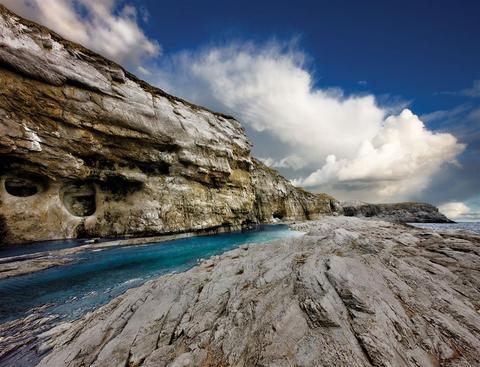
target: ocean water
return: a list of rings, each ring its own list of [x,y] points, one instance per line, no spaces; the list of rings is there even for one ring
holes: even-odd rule
[[[408,223],[411,225],[416,227],[437,230],[468,230],[480,234],[480,222],[459,222],[455,223]]]
[[[194,237],[146,245],[117,247],[100,251],[92,250],[76,254],[74,263],[37,272],[27,275],[0,280],[0,323],[28,315],[31,309],[48,305],[42,312],[49,314],[60,314],[62,320],[70,320],[80,317],[85,313],[106,303],[126,290],[139,285],[150,279],[167,273],[184,271],[195,265],[199,259],[216,255],[235,248],[243,244],[263,243],[283,238],[302,235],[302,233],[290,230],[286,225],[263,225],[252,230],[207,236]],[[56,242],[52,245],[56,248],[69,247],[76,245],[70,241],[63,244]],[[12,247],[8,251],[9,255],[17,254]],[[43,244],[39,249],[44,250],[50,244]]]

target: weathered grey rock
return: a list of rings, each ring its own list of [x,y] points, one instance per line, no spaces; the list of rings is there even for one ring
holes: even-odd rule
[[[272,218],[276,220],[294,220],[300,217],[311,220],[316,219],[326,214],[337,214],[341,213],[342,209],[338,202],[332,197],[326,194],[315,194],[293,186],[282,176],[276,171],[268,167],[258,160],[253,159],[254,168],[252,171],[252,183],[254,188],[255,198],[255,217],[264,222],[269,222]]]
[[[408,202],[387,204],[371,204],[358,201],[341,202],[340,204],[343,210],[343,214],[347,216],[368,217],[373,217],[381,219],[408,223],[451,223],[453,222],[440,212],[437,207],[427,203]]]
[[[116,64],[78,45],[63,39],[46,28],[16,16],[0,5],[0,210],[0,242],[13,243],[63,238],[96,236],[143,235],[212,229],[233,229],[252,223],[270,221],[279,213],[289,218],[313,218],[332,211],[331,196],[314,195],[295,188],[275,172],[252,160],[249,143],[239,122],[231,117],[210,111],[172,96],[139,80]]]
[[[190,271],[160,277],[115,299],[107,305],[66,327],[47,334],[42,350],[49,351],[39,365],[46,366],[360,366],[480,366],[480,235],[444,234],[393,223],[342,217],[329,217],[316,222],[300,223],[294,227],[309,232],[305,236],[263,245],[246,246],[205,261]]]

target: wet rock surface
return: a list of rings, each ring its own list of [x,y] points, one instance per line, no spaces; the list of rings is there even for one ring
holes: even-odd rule
[[[332,213],[331,197],[307,193],[292,186],[286,179],[251,158],[249,143],[240,124],[234,118],[208,110],[172,96],[138,79],[116,64],[81,46],[66,40],[46,28],[18,17],[0,5],[0,197],[2,241],[9,244],[63,238],[161,234],[217,228],[221,230],[237,229],[248,224],[274,220],[274,215],[292,219],[313,218],[321,214]]]
[[[43,340],[42,351],[46,352],[39,366],[253,366],[474,366],[480,363],[480,236],[437,232],[386,222],[344,217],[327,217],[322,220],[295,224],[295,228],[308,232],[305,236],[269,244],[240,248],[212,258],[184,273],[163,276],[140,287],[128,291],[105,306],[64,328],[60,327]]]
[[[0,325],[0,366],[5,367],[15,366],[16,367],[26,367],[35,366],[40,360],[40,356],[39,351],[41,338],[39,336],[45,333],[44,337],[55,331],[54,325],[58,318],[58,315],[52,315],[46,316],[42,313],[43,309],[50,305],[46,305],[37,309],[33,309],[27,317],[10,321]],[[62,328],[66,327],[67,323],[63,323]]]

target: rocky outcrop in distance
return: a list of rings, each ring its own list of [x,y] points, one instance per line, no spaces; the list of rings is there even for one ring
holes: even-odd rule
[[[292,227],[307,232],[305,236],[281,240],[270,244],[245,246],[205,261],[187,272],[167,275],[130,290],[99,309],[70,324],[60,325],[44,335],[41,349],[45,354],[39,366],[229,366],[396,366],[401,367],[480,366],[480,236],[466,233],[441,233],[394,223],[339,216],[298,224]]]
[[[0,5],[0,227],[2,243],[14,243],[80,237],[110,237],[130,235],[143,236],[155,234],[208,230],[218,231],[236,229],[255,223],[273,221],[277,219],[315,219],[320,215],[333,213],[338,207],[334,198],[324,194],[313,194],[294,187],[283,177],[252,158],[250,151],[251,147],[239,122],[229,116],[211,111],[170,95],[141,81],[118,65],[79,45],[68,41],[44,27],[21,18]]]
[[[454,223],[440,212],[435,206],[426,203],[406,202],[402,203],[380,204],[372,204],[356,201],[344,202],[340,203],[344,216],[370,217],[374,217],[379,219],[386,220],[410,223]]]

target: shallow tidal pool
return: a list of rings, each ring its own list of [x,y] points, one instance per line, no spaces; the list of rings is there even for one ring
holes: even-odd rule
[[[60,315],[60,319],[67,320],[78,318],[88,311],[92,310],[106,303],[126,290],[139,285],[150,279],[167,273],[184,271],[194,266],[198,260],[222,253],[244,244],[263,243],[283,238],[302,235],[302,233],[290,230],[287,225],[263,225],[251,230],[206,236],[201,236],[136,246],[117,247],[101,250],[90,250],[74,255],[75,261],[69,264],[40,271],[26,275],[0,280],[0,323],[28,315],[32,309],[45,306],[41,313]],[[68,242],[67,247],[71,247],[72,243]],[[57,242],[56,247],[62,245]]]

